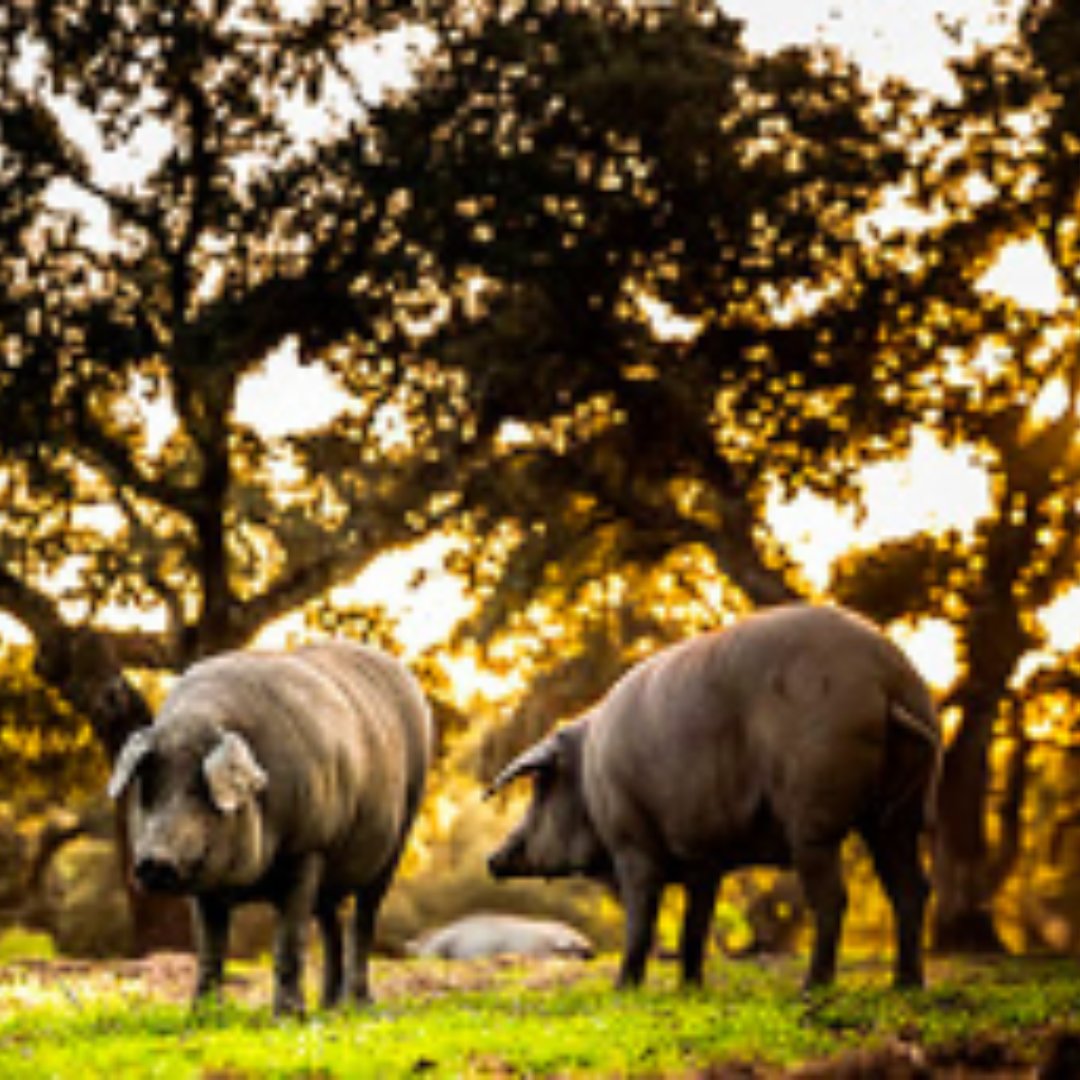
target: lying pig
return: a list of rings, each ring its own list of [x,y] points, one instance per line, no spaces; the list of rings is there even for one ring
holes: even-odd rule
[[[683,980],[692,984],[701,982],[705,944],[721,877],[732,868],[756,864],[795,866],[816,922],[807,985],[832,982],[846,898],[840,858],[841,843],[851,830],[863,835],[895,913],[897,930],[896,982],[922,984],[921,936],[928,885],[920,862],[919,839],[933,795],[940,757],[940,731],[927,687],[902,652],[871,624],[838,608],[792,605],[756,613],[729,628],[670,647],[630,670],[589,713],[533,746],[506,767],[490,788],[493,793],[524,774],[536,778],[527,817],[489,861],[495,877],[587,875],[613,884],[625,908],[626,930],[619,985],[636,985],[643,979],[662,889],[669,881],[683,884],[687,897],[680,950]]]
[[[467,916],[429,932],[410,944],[409,950],[413,955],[449,959],[471,959],[509,955],[532,957],[566,957],[589,958],[594,954],[593,946],[587,938],[571,926],[554,920],[485,912]]]
[[[324,946],[323,1004],[332,1005],[346,996],[346,971],[339,908],[344,898],[355,897],[347,991],[360,1002],[369,996],[368,963],[376,913],[396,867],[420,800],[431,753],[431,717],[421,690],[403,665],[376,650],[334,641],[287,653],[235,652],[197,663],[178,681],[153,724],[134,733],[120,752],[107,790],[114,799],[127,792],[133,875],[142,888],[192,895],[198,953],[196,1000],[221,987],[231,908],[239,902],[267,900],[277,907],[274,1008],[279,1013],[303,1009],[301,981],[306,930],[313,914],[318,921]]]

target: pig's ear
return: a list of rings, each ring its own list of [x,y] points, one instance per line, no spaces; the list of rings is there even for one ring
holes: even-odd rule
[[[203,760],[203,771],[215,806],[224,813],[233,813],[248,799],[267,786],[267,775],[256,759],[247,741],[235,732],[228,731],[223,733],[217,746]]]
[[[558,733],[554,733],[526,750],[505,767],[486,790],[484,797],[489,798],[520,776],[538,773],[555,768],[558,764],[560,756],[560,741]]]
[[[155,731],[150,727],[144,727],[134,732],[126,741],[117,759],[107,787],[107,795],[114,800],[123,794],[140,766],[152,749]]]

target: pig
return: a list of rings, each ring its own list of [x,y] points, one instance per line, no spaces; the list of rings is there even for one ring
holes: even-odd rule
[[[863,836],[893,909],[896,927],[895,981],[899,985],[922,985],[922,925],[929,887],[921,862],[920,836],[929,819],[941,757],[941,733],[929,689],[906,656],[870,622],[837,606],[792,604],[757,612],[720,631],[706,633],[660,651],[627,672],[591,710],[529,748],[504,768],[489,788],[489,796],[521,776],[533,776],[533,796],[524,819],[488,861],[495,878],[581,874],[612,885],[625,910],[625,934],[618,986],[635,986],[644,979],[661,893],[668,883],[682,884],[686,898],[680,946],[681,979],[687,985],[701,984],[705,949],[720,881],[727,871],[750,865],[794,866],[814,919],[814,942],[806,979],[808,988],[833,982],[846,897],[840,854],[842,840],[853,831]]]
[[[314,915],[323,941],[323,1005],[369,999],[368,963],[377,911],[396,868],[421,799],[432,750],[432,719],[423,693],[405,666],[376,649],[341,641],[329,641],[288,652],[236,651],[198,662],[178,680],[152,724],[133,732],[119,754],[107,789],[111,797],[126,799],[135,885],[191,897],[198,958],[195,1002],[221,990],[231,910],[238,903],[266,900],[276,907],[274,1010],[278,1014],[303,1011],[302,973],[306,931]],[[339,908],[349,896],[355,900],[347,965]]]
[[[560,956],[586,959],[593,956],[594,950],[590,941],[573,927],[559,921],[485,912],[462,918],[431,931],[410,944],[409,950],[413,955],[449,959],[472,959],[495,956],[514,955],[536,958]]]

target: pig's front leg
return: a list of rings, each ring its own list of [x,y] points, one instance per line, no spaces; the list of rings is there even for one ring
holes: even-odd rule
[[[664,882],[662,875],[649,858],[631,850],[616,856],[615,865],[619,894],[625,911],[625,936],[623,956],[616,986],[623,989],[636,987],[642,983],[654,939],[655,925]]]
[[[203,895],[195,898],[192,905],[193,919],[198,959],[198,968],[193,1003],[197,1004],[212,995],[219,995],[223,984],[224,966],[227,949],[231,910],[228,903],[216,895]]]
[[[275,947],[275,973],[274,1010],[276,1015],[299,1014],[305,1009],[302,984],[304,959],[307,934],[322,876],[322,858],[316,853],[297,858],[294,871],[286,878],[287,884],[277,902],[278,920]]]

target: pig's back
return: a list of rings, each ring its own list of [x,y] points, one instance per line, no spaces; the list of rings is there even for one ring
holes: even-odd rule
[[[826,777],[837,768],[836,748],[851,756],[847,767],[866,773],[883,752],[888,700],[899,692],[922,708],[926,689],[901,653],[867,622],[835,608],[796,605],[777,608],[750,616],[719,632],[702,635],[663,650],[627,673],[593,712],[586,753],[587,787],[600,793],[597,824],[611,842],[647,836],[649,843],[690,859],[701,851],[721,849],[729,836],[734,842],[755,827],[762,814],[785,812],[785,798],[803,796],[793,787],[792,768]]]

